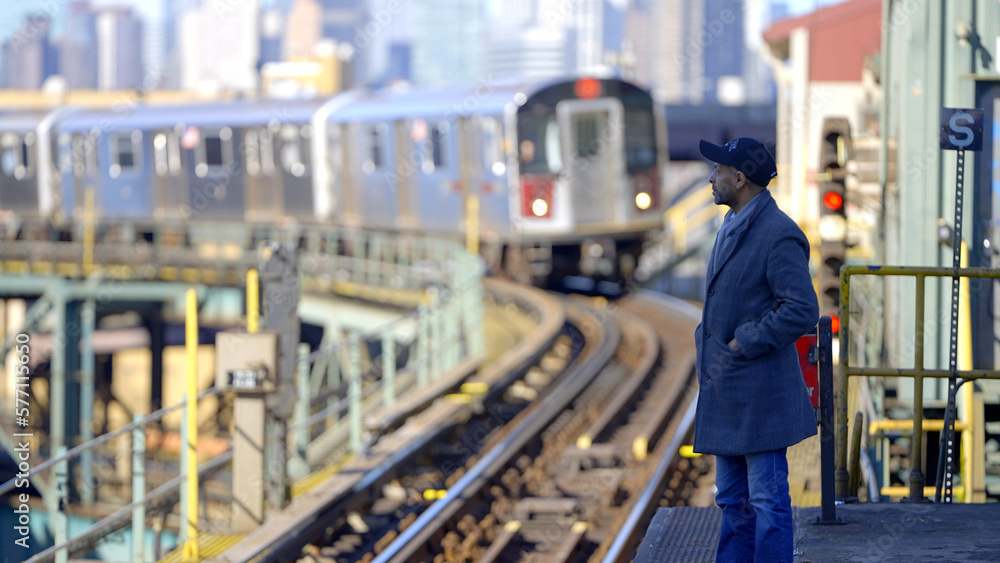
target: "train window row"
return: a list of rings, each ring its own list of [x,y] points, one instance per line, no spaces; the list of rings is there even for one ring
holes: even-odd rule
[[[153,169],[157,176],[180,176],[183,170],[182,149],[193,151],[195,176],[203,178],[216,170],[231,170],[235,164],[236,147],[233,130],[227,126],[215,131],[200,131],[195,127],[187,127],[179,136],[176,131],[158,132],[153,137],[152,149]],[[143,131],[136,130],[129,133],[113,134],[109,140],[108,175],[115,180],[124,174],[137,173],[144,168]],[[247,130],[240,152],[244,157],[247,174],[271,176],[275,171],[274,135],[266,128]],[[285,125],[280,131],[281,147],[278,156],[282,170],[296,177],[304,177],[307,173],[306,155],[312,126]],[[30,147],[34,142],[34,133],[28,133],[22,142],[17,134],[5,134],[0,141],[0,170],[3,174],[21,179],[33,173],[33,151]],[[74,174],[79,177],[97,175],[98,159],[97,150],[99,134],[93,133],[89,135],[76,135],[70,140],[64,138],[62,143],[72,143],[71,163]]]
[[[175,130],[153,134],[152,155],[153,169],[158,176],[179,176],[183,171],[182,149],[193,151],[195,175],[204,179],[213,170],[232,169],[237,149],[232,128],[224,127],[216,131],[200,131],[197,127],[189,126],[179,133]],[[428,175],[436,170],[449,168],[449,135],[451,124],[445,121],[430,125],[418,118],[413,122],[412,137],[419,152],[421,170]],[[137,130],[130,133],[117,133],[110,138],[108,172],[112,179],[144,169],[143,132]],[[282,170],[296,177],[303,177],[308,173],[305,155],[312,135],[311,126],[283,125],[278,132],[281,142],[277,157]],[[268,127],[246,130],[242,148],[247,174],[254,176],[275,174],[274,135]],[[5,175],[21,177],[31,173],[33,133],[29,133],[20,147],[16,146],[19,137],[14,134],[5,135],[0,153],[0,167]],[[492,117],[481,122],[483,162],[496,177],[506,173],[501,123]],[[76,176],[96,176],[98,134],[73,136],[72,156]],[[367,158],[363,165],[363,172],[370,173],[386,168],[386,148],[389,141],[388,129],[384,123],[369,126],[367,134]],[[550,145],[558,146],[558,139],[550,136]],[[551,132],[557,134],[556,123],[550,123]]]
[[[448,120],[432,124],[423,119],[418,118],[411,121],[409,135],[414,147],[413,164],[418,165],[425,174],[432,174],[438,170],[446,170],[451,167],[449,134],[453,126]],[[481,157],[484,164],[495,176],[502,176],[506,171],[503,146],[503,135],[500,121],[494,118],[483,118],[479,124],[482,138],[482,152]],[[372,174],[387,167],[386,157],[388,145],[391,141],[388,126],[384,123],[368,125],[361,137],[366,145],[365,149],[366,157],[362,164],[362,171],[366,174]]]

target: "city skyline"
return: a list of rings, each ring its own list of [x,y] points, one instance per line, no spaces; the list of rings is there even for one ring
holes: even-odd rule
[[[569,5],[558,0],[434,0],[430,3],[405,0],[254,0],[233,4],[233,0],[33,0],[10,7],[11,0],[0,0],[11,9],[0,13],[0,40],[4,41],[3,86],[36,89],[46,77],[61,74],[71,88],[111,88],[125,87],[253,91],[264,66],[307,58],[335,49],[343,67],[338,87],[375,86],[401,79],[420,84],[474,81],[488,75],[497,78],[517,76],[534,77],[573,73],[598,73],[633,78],[667,102],[737,104],[766,102],[774,92],[761,55],[760,34],[774,16],[787,17],[841,0],[579,0]],[[294,18],[292,12],[308,5],[313,16]],[[114,70],[112,61],[129,61],[127,71]],[[117,34],[111,36],[110,17],[92,14],[115,15]],[[242,23],[233,29],[235,13],[240,13]],[[712,25],[724,26],[727,32],[713,31]],[[31,44],[31,52],[20,47]]]
[[[53,8],[66,8],[73,0],[0,0],[0,42],[5,41],[22,27],[25,18],[31,14],[41,12],[55,16]],[[92,5],[109,6],[130,6],[140,15],[146,18],[162,9],[166,0],[91,0]],[[800,15],[828,5],[839,3],[845,0],[783,0],[787,7],[789,16]],[[484,0],[484,5],[488,11],[494,11],[506,3],[516,3],[521,0]],[[260,0],[261,8],[269,8],[286,0]],[[612,5],[622,6],[632,0],[607,0]],[[63,31],[58,25],[54,31],[57,35]]]

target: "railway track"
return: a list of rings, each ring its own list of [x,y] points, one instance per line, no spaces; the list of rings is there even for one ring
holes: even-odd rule
[[[491,400],[484,400],[474,416],[439,436],[433,447],[420,453],[408,471],[383,484],[365,505],[354,505],[355,511],[327,521],[322,541],[314,541],[299,552],[300,561],[342,562],[439,561],[597,561],[614,555],[630,520],[648,519],[658,505],[687,505],[704,485],[707,462],[679,458],[676,451],[689,432],[694,394],[692,335],[697,316],[644,294],[600,310],[578,302],[566,302],[567,326],[545,357]],[[632,533],[627,543],[634,550],[642,536]]]

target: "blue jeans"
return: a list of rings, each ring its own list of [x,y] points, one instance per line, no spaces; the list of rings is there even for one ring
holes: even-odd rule
[[[721,528],[716,560],[720,563],[793,563],[793,523],[788,484],[788,468],[785,449],[740,456],[716,456],[716,502],[723,511]]]

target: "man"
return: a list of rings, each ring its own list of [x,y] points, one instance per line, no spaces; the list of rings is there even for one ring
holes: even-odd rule
[[[758,140],[739,137],[721,146],[701,140],[700,153],[715,164],[710,179],[716,204],[729,206],[708,265],[702,323],[696,328],[697,368],[700,387],[693,450],[716,455],[716,501],[723,513],[717,556],[719,563],[791,563],[793,558],[793,526],[787,476],[786,448],[816,433],[816,423],[798,362],[794,341],[815,327],[818,319],[818,305],[808,269],[809,244],[803,233],[777,206],[766,186],[777,174],[773,156]]]

